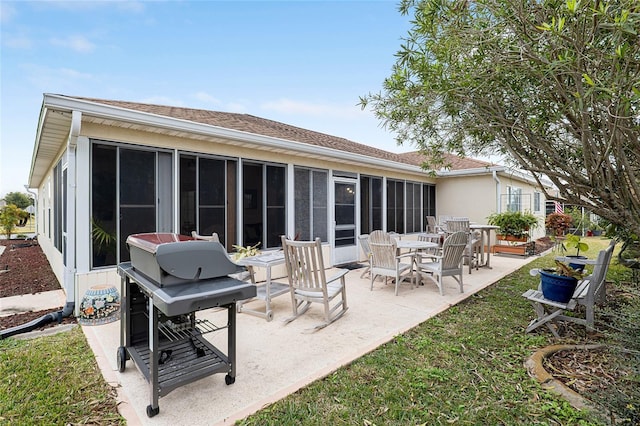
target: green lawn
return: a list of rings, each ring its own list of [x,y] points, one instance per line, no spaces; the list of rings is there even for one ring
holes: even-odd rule
[[[17,425],[56,425],[79,424],[106,425],[125,424],[124,419],[119,416],[116,405],[114,389],[105,382],[98,368],[92,352],[80,328],[76,327],[72,331],[28,340],[5,339],[0,341],[0,424]]]

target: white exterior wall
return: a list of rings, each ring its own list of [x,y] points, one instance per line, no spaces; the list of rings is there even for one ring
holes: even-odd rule
[[[479,175],[455,177],[439,179],[437,183],[436,198],[436,202],[437,218],[442,215],[458,217],[468,217],[470,221],[486,225],[488,216],[492,213],[496,211],[496,182],[490,174],[486,175]]]
[[[372,166],[355,166],[337,161],[319,160],[309,156],[294,155],[290,152],[276,152],[241,146],[208,141],[173,137],[155,133],[148,133],[135,130],[111,127],[83,122],[77,142],[77,161],[76,165],[78,180],[76,184],[76,224],[75,228],[77,267],[74,289],[77,315],[81,299],[91,286],[108,284],[120,289],[120,278],[115,267],[90,270],[91,232],[90,210],[90,139],[150,147],[159,148],[253,160],[330,170],[336,170],[417,182],[434,183],[435,181],[425,173],[414,173],[403,171],[381,170]],[[53,236],[53,230],[49,230],[47,209],[51,208],[51,223],[54,224],[53,197],[53,184],[52,173],[57,160],[51,164],[43,183],[39,186],[39,225],[41,245],[59,281],[63,282],[64,267],[62,254],[53,246],[53,242],[49,235]],[[332,252],[330,244],[323,244],[323,253],[326,267],[331,266]],[[272,269],[272,279],[286,277],[286,269],[283,265]],[[256,281],[263,281],[266,277],[266,272],[256,267]],[[287,221],[292,221],[293,217],[288,217]]]
[[[55,222],[55,211],[53,207],[54,198],[53,177],[53,170],[60,158],[59,156],[48,171],[41,185],[37,188],[38,200],[38,209],[36,216],[38,233],[37,237],[38,243],[49,262],[53,272],[59,283],[63,284],[64,268],[62,253],[58,251],[54,245],[53,239],[54,235],[53,225]]]
[[[437,216],[441,215],[461,217],[469,217],[470,221],[485,224],[489,215],[501,210],[501,195],[507,194],[507,187],[510,186],[522,189],[522,195],[531,196],[531,203],[533,203],[533,192],[540,192],[534,184],[503,173],[496,174],[499,182],[489,173],[484,175],[476,175],[462,176],[439,179],[437,183],[436,200]],[[545,213],[545,200],[544,193],[540,193],[540,211],[531,211],[538,219],[539,224],[530,234],[533,240],[545,235],[544,223]]]
[[[530,231],[531,238],[536,239],[545,236],[545,227],[544,223],[545,219],[545,210],[546,200],[544,193],[540,193],[540,211],[533,211],[533,194],[536,192],[541,192],[536,185],[532,183],[507,174],[498,175],[501,181],[502,194],[507,194],[507,185],[521,189],[523,194],[531,195],[531,204],[522,206],[524,209],[534,214],[538,219],[538,226],[534,229]]]

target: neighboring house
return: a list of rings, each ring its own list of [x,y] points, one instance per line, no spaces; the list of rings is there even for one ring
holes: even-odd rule
[[[450,164],[450,169],[437,171],[437,181],[436,202],[438,215],[453,216],[466,216],[473,222],[486,223],[489,215],[495,212],[514,211],[528,211],[539,217],[539,226],[532,231],[532,238],[538,238],[545,235],[544,222],[546,215],[546,198],[537,182],[530,176],[525,173],[506,167],[471,158],[463,158],[455,156],[448,156],[447,160]],[[401,154],[407,161],[414,164],[420,164],[423,160],[421,156],[415,152]],[[545,182],[546,190],[551,190],[552,186],[551,182]]]
[[[524,195],[532,193],[526,179],[509,175],[506,168],[472,160],[459,160],[467,165],[431,176],[420,167],[422,161],[417,154],[395,154],[344,139],[249,115],[166,106],[45,94],[40,115],[28,187],[38,188],[38,216],[39,243],[66,290],[68,301],[77,301],[92,284],[119,283],[115,265],[130,259],[125,240],[129,234],[143,232],[216,233],[230,252],[233,245],[261,245],[262,250],[278,248],[280,234],[305,240],[321,237],[329,263],[335,265],[360,260],[357,235],[379,229],[408,234],[422,232],[427,214],[465,216],[482,223],[492,211],[504,209],[502,202],[525,209]],[[510,198],[501,197],[507,188],[511,188]]]

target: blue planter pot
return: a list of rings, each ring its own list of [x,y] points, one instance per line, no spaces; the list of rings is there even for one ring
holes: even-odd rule
[[[569,301],[575,290],[578,281],[576,278],[557,275],[540,269],[541,285],[542,292],[545,298],[558,302],[565,303]]]
[[[585,266],[584,264],[580,264],[574,263],[569,262],[568,266],[577,271],[583,272]],[[585,256],[581,256],[572,255],[568,256],[565,256],[569,258],[582,259],[587,259],[587,257]]]

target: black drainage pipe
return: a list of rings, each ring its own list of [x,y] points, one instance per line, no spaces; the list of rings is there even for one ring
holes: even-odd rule
[[[19,334],[28,332],[53,322],[55,321],[61,324],[62,319],[70,316],[74,309],[75,303],[73,302],[67,302],[63,310],[46,314],[39,318],[33,320],[28,323],[3,330],[0,330],[0,340]]]

